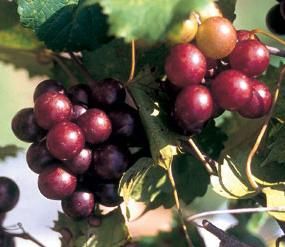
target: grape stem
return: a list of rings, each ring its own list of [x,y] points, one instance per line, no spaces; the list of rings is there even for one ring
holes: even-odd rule
[[[132,81],[134,77],[136,64],[136,53],[135,44],[135,40],[132,40],[131,43],[131,68],[129,77],[128,82]]]
[[[280,44],[285,45],[285,40],[282,39],[273,34],[260,29],[255,29],[251,31],[252,35],[257,34],[261,34],[266,36],[280,43]]]
[[[274,111],[278,98],[280,91],[281,83],[284,77],[285,73],[285,66],[281,66],[281,70],[277,83],[274,95],[272,106],[270,111],[266,117],[262,127],[252,148],[248,156],[246,163],[246,175],[249,182],[253,189],[258,192],[260,191],[260,187],[259,186],[256,182],[252,173],[252,161],[262,141],[264,135],[268,127],[269,123]]]
[[[201,218],[202,218],[215,215],[228,214],[239,214],[252,213],[271,212],[285,212],[285,206],[280,206],[278,207],[267,207],[249,208],[241,208],[233,209],[219,210],[209,211],[201,213],[196,214],[189,217],[188,217],[186,221],[189,223],[190,223]]]
[[[80,60],[73,52],[69,52],[68,54],[69,54],[71,58],[74,63],[74,65],[78,68],[82,75],[85,79],[89,85],[95,84],[94,83],[95,81],[94,80],[90,73],[83,64]]]
[[[191,247],[193,246],[193,244],[189,235],[185,221],[183,215],[181,208],[178,194],[175,181],[172,170],[172,165],[170,165],[170,166],[167,170],[169,179],[173,189],[173,193],[177,210],[178,211],[178,215],[180,219],[184,233],[188,246]]]
[[[52,58],[61,68],[68,77],[70,81],[70,84],[75,85],[75,84],[79,84],[80,82],[78,80],[70,70],[65,64],[63,61],[62,57],[58,56],[60,55],[54,54],[53,53]]]
[[[21,238],[27,240],[29,240],[41,247],[45,247],[45,245],[44,245],[34,237],[30,234],[27,232],[26,232],[21,223],[19,223],[17,224],[18,228],[19,229],[23,232],[21,233],[12,233],[5,231],[5,233],[14,238],[16,237],[17,238]],[[6,230],[4,229],[6,228],[2,229],[0,230]]]
[[[210,175],[217,175],[217,161],[214,160],[210,158],[202,152],[192,137],[190,137],[187,142],[182,142],[183,148],[186,152],[190,153],[196,157],[197,159],[201,161],[207,171]]]

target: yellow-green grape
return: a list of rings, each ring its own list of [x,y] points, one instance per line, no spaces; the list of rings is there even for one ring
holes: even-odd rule
[[[189,18],[181,23],[177,24],[169,33],[167,37],[168,41],[172,44],[187,43],[193,40],[194,39],[198,29],[198,23],[196,17],[192,14]]]
[[[228,19],[221,17],[210,17],[199,26],[198,31],[196,35],[196,43],[198,47],[206,57],[214,59],[220,59],[225,57],[229,55],[235,47],[237,39],[236,31],[232,24]]]

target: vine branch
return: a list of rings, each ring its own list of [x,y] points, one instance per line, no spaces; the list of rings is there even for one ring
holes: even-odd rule
[[[69,54],[71,58],[74,63],[74,64],[79,70],[89,85],[92,85],[94,82],[94,80],[89,72],[78,58],[79,57],[75,56],[73,52],[69,52],[68,54]]]
[[[264,135],[268,127],[269,123],[274,111],[278,98],[280,91],[281,83],[284,77],[285,73],[285,66],[281,66],[281,70],[277,83],[273,99],[273,102],[270,111],[266,117],[262,127],[258,136],[248,156],[246,163],[246,175],[248,180],[250,184],[254,190],[259,191],[260,189],[259,185],[256,182],[252,173],[252,161],[262,141]]]
[[[201,218],[215,215],[226,214],[238,214],[251,213],[270,212],[285,212],[285,206],[282,206],[278,207],[268,207],[250,208],[243,208],[233,209],[219,210],[209,211],[201,213],[196,214],[189,217],[188,217],[186,221],[190,223],[196,220]]]
[[[182,226],[187,243],[189,247],[192,247],[193,245],[193,244],[190,237],[188,233],[187,227],[185,222],[181,208],[178,194],[175,181],[174,178],[172,170],[172,164],[167,170],[169,179],[173,189],[173,193],[175,201],[176,206],[178,213]]]
[[[135,72],[136,62],[136,57],[135,42],[133,39],[131,42],[131,68],[129,77],[128,81],[129,83],[132,79],[133,80]]]

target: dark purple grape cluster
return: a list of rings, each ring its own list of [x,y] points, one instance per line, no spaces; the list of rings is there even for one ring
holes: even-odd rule
[[[126,92],[124,87],[119,81],[112,79],[107,79],[92,86],[80,84],[66,89],[58,82],[54,80],[44,80],[36,88],[34,94],[34,108],[27,108],[19,111],[12,120],[12,130],[19,139],[28,142],[33,142],[27,151],[26,158],[29,168],[39,175],[38,180],[38,186],[40,191],[47,199],[62,200],[62,209],[69,216],[75,218],[84,218],[92,215],[96,203],[108,206],[117,206],[122,202],[122,198],[117,194],[118,183],[123,174],[133,163],[135,154],[129,152],[134,146],[140,148],[140,144],[137,141],[137,132],[141,132],[137,111],[125,103]]]
[[[268,67],[270,54],[265,45],[254,35],[251,32],[244,30],[235,31],[236,43],[233,49],[229,55],[220,59],[215,59],[205,56],[203,52],[194,44],[190,43],[184,44],[178,44],[170,49],[170,53],[166,59],[165,64],[165,71],[168,79],[175,88],[177,92],[174,107],[174,116],[176,124],[186,133],[192,133],[199,132],[207,121],[220,115],[225,110],[234,111],[238,112],[241,116],[248,118],[259,118],[264,116],[270,111],[272,103],[272,96],[268,87],[262,82],[257,79]],[[208,38],[206,34],[204,38]]]
[[[268,12],[266,18],[266,23],[269,30],[274,33],[280,35],[284,35],[285,33],[285,1],[283,0],[278,0],[279,3],[273,6]]]

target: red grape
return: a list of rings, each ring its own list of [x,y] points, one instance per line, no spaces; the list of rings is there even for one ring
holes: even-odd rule
[[[206,60],[203,54],[194,45],[190,44],[181,44],[174,46],[171,50],[169,55],[166,59],[165,66],[165,71],[168,78],[173,84],[179,87],[184,87],[193,84],[199,84],[205,75],[206,71]]]
[[[62,84],[59,82],[55,80],[49,79],[50,80],[45,80],[39,83],[35,89],[33,97],[34,101],[35,102],[38,97],[47,92],[57,92],[63,94],[65,93],[65,90]]]
[[[20,195],[19,189],[17,185],[14,181],[9,178],[5,177],[0,177],[0,213],[4,213],[9,211],[15,207],[19,199],[19,193]]]

